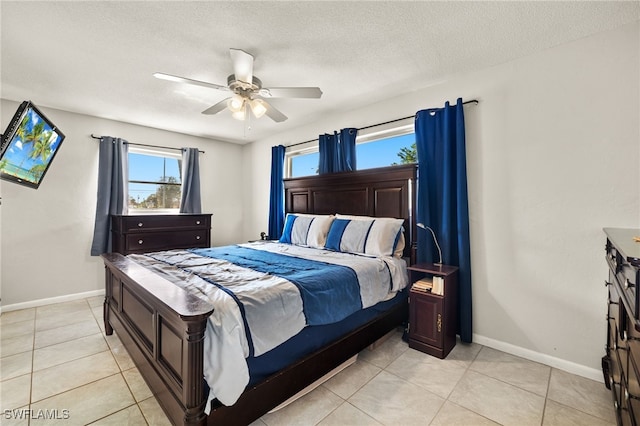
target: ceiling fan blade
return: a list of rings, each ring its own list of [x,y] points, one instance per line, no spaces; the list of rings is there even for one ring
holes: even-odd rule
[[[230,53],[234,71],[235,79],[252,85],[253,79],[253,69],[254,57],[250,54],[242,50],[230,48]]]
[[[260,90],[260,95],[267,98],[320,98],[322,94],[321,88],[315,87],[276,87],[274,88],[264,88]]]
[[[266,111],[265,114],[269,117],[276,122],[281,122],[286,121],[288,117],[271,105],[267,102],[263,101],[264,106],[266,107]]]
[[[215,114],[227,108],[227,101],[231,98],[227,98],[223,100],[210,107],[202,112],[202,114],[211,115]]]
[[[184,83],[220,90],[229,90],[227,86],[224,86],[192,79],[172,75],[163,73],[156,72],[152,75],[159,79],[161,79],[175,82]]]

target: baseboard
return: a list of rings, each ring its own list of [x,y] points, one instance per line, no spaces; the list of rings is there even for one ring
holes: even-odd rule
[[[600,369],[592,368],[528,349],[527,349],[473,333],[473,342],[507,353],[552,367],[583,377],[604,383],[603,374]]]
[[[36,307],[59,303],[82,299],[90,297],[103,296],[105,292],[105,289],[91,291],[50,298],[41,299],[4,306],[0,306],[0,314],[3,312],[7,312]]]

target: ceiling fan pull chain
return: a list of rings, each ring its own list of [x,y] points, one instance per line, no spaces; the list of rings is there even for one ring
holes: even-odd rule
[[[245,114],[248,118],[247,123],[247,125],[245,129],[244,135],[245,139],[247,137],[247,133],[248,131],[250,132],[251,130],[252,114],[247,101],[246,103],[245,101]]]

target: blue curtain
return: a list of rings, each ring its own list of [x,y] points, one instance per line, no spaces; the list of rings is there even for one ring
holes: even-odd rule
[[[462,99],[458,99],[455,106],[450,106],[448,101],[443,108],[423,110],[416,113],[415,129],[419,168],[417,202],[417,221],[433,229],[441,246],[444,264],[459,266],[458,295],[458,332],[463,342],[472,342],[472,313],[470,247],[465,143],[464,116]],[[437,262],[437,253],[430,231],[418,231],[418,262]]]
[[[281,236],[284,225],[285,210],[284,189],[284,184],[283,180],[284,174],[284,169],[285,147],[281,145],[272,147],[271,181],[270,192],[269,220],[268,222],[268,234],[270,239],[277,239]]]
[[[321,174],[356,170],[356,144],[357,128],[345,128],[338,133],[319,135],[319,173]]]
[[[128,182],[128,155],[127,142],[121,138],[101,137],[99,144],[99,156],[97,201],[93,240],[90,255],[95,256],[111,251],[110,214],[127,214],[128,198],[127,186]]]
[[[182,183],[180,209],[180,213],[188,213],[201,214],[201,194],[200,187],[199,164],[199,150],[196,148],[183,148],[182,151],[181,173]]]

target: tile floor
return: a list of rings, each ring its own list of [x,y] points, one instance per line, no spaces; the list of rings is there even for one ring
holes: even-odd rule
[[[440,360],[409,348],[400,338],[400,332],[395,334],[374,350],[363,350],[357,362],[306,396],[279,411],[265,415],[251,426],[298,425],[611,425],[615,422],[610,395],[603,384],[475,344],[468,345],[458,344],[446,360]],[[104,336],[102,320],[102,297],[87,299],[4,313],[0,317],[0,351],[1,425],[42,425],[47,424],[80,425],[164,425],[169,423],[116,335]],[[31,420],[14,418],[30,414]]]

